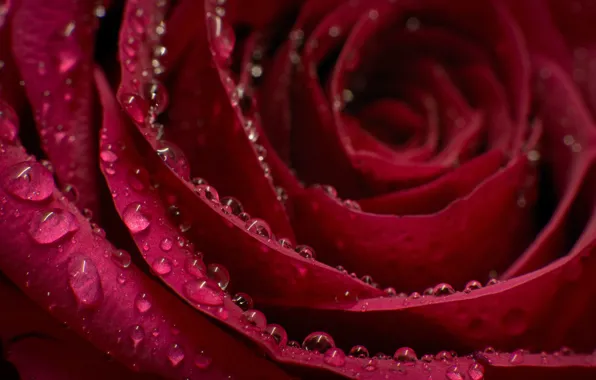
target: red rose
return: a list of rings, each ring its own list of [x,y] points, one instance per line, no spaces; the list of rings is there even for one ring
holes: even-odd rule
[[[0,352],[0,378],[73,379],[268,379],[297,378],[440,379],[590,379],[596,376],[595,280],[596,204],[594,175],[596,132],[594,4],[587,1],[466,2],[389,0],[377,1],[197,1],[133,0],[123,3],[20,0],[0,4]]]

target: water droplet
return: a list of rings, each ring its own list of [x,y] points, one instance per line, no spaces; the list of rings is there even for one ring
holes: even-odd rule
[[[395,351],[393,358],[397,361],[403,363],[407,363],[411,364],[416,362],[417,360],[417,356],[414,350],[408,347],[402,347]]]
[[[362,367],[365,371],[369,372],[373,372],[376,371],[378,365],[378,361],[376,358],[377,355],[375,355],[375,358],[367,360]],[[383,354],[381,354],[381,357],[383,357]]]
[[[160,247],[163,251],[167,252],[171,250],[173,246],[173,240],[169,238],[165,237],[167,238],[162,239],[160,243]]]
[[[429,354],[426,354],[422,356],[420,360],[426,363],[429,363],[433,361],[434,359],[433,355]]]
[[[197,280],[188,282],[185,286],[185,290],[186,294],[192,301],[203,305],[214,306],[218,306],[223,304],[223,295],[221,291],[217,289],[216,285],[212,285],[209,281],[205,280]]]
[[[145,168],[139,167],[141,168],[131,169],[128,175],[128,183],[132,189],[138,192],[144,191],[147,187],[149,183],[149,174]]]
[[[229,284],[230,280],[230,276],[228,270],[224,266],[219,264],[214,263],[209,265],[207,268],[207,273],[208,277],[217,283],[221,290],[226,290]]]
[[[451,361],[453,358],[452,354],[448,351],[442,350],[444,351],[441,351],[435,355],[435,359],[439,361]]]
[[[295,251],[301,256],[307,259],[316,259],[316,254],[314,250],[314,249],[309,246],[305,245],[300,245],[296,246]]]
[[[471,380],[483,380],[484,378],[484,372],[485,370],[482,364],[475,362],[470,365],[470,366],[468,370],[468,374]]]
[[[264,221],[260,219],[256,218],[250,220],[246,222],[245,227],[248,231],[268,239],[271,238],[272,234],[271,230],[268,224]]]
[[[251,219],[251,215],[246,212],[243,212],[237,215],[237,217],[241,220],[245,222],[246,222]]]
[[[517,350],[512,352],[509,359],[509,363],[514,364],[520,364],[524,362],[524,354],[522,350]]]
[[[146,230],[150,226],[151,222],[151,216],[140,203],[136,202],[132,203],[125,207],[122,216],[124,222],[131,232],[135,234]]]
[[[238,215],[243,212],[243,208],[241,203],[236,198],[232,197],[225,197],[221,199],[221,203],[223,207],[226,207],[226,211],[229,211],[226,213],[230,213],[234,215]]]
[[[225,63],[230,56],[234,48],[235,40],[235,36],[231,26],[227,23],[219,16],[209,12],[206,16],[208,28],[212,39],[211,48],[215,59],[220,63]]]
[[[159,146],[156,150],[157,154],[168,167],[182,178],[186,180],[190,179],[190,167],[186,158],[182,150],[178,146],[171,142],[163,140],[159,142]]]
[[[474,280],[470,280],[465,286],[465,288],[464,292],[469,293],[474,290],[476,290],[482,288],[482,284],[478,281]]]
[[[137,95],[129,93],[125,93],[121,95],[120,100],[123,107],[127,114],[138,124],[144,124],[144,122],[149,110],[149,106],[148,102]]]
[[[437,285],[433,288],[433,295],[436,296],[445,296],[450,295],[455,293],[455,292],[454,288],[450,285],[446,283],[442,283]]]
[[[102,287],[97,269],[92,260],[85,256],[76,254],[69,261],[67,271],[68,269],[68,280],[69,286],[79,304],[86,306],[95,306],[100,303],[103,297]]]
[[[255,327],[260,330],[266,327],[267,323],[265,315],[261,311],[250,309],[242,313],[244,314],[242,316],[243,321],[250,325]]]
[[[235,304],[243,310],[245,311],[252,308],[253,306],[253,301],[251,297],[248,294],[244,293],[236,293],[232,299],[232,300]]]
[[[345,365],[345,353],[341,349],[333,347],[326,351],[324,355],[323,361],[327,364],[336,367],[341,367]]]
[[[361,281],[365,283],[370,285],[371,284],[374,282],[373,278],[369,275],[365,275],[361,277]]]
[[[55,208],[50,210],[37,212],[33,217],[30,223],[29,230],[30,235],[37,243],[44,244],[48,244],[55,243],[69,234],[78,230],[79,228],[79,223],[76,218],[71,212],[64,210]]]
[[[364,346],[360,345],[356,345],[351,348],[349,352],[349,355],[357,358],[367,358],[369,357],[369,353],[368,349]]]
[[[278,241],[279,245],[284,248],[292,250],[293,248],[292,242],[289,239],[285,238],[280,238]]]
[[[136,349],[138,345],[142,342],[145,336],[145,333],[143,327],[139,325],[136,325],[131,328],[130,333],[129,335],[133,343],[133,347]]]
[[[112,250],[111,258],[114,263],[118,266],[124,269],[129,267],[132,261],[129,253],[123,250],[114,250],[113,252]]]
[[[397,295],[397,291],[392,287],[388,287],[383,290],[386,296],[391,297],[396,297]]]
[[[278,345],[282,347],[286,345],[287,341],[287,333],[283,327],[277,324],[269,324],[263,331],[263,336],[270,336]]]
[[[78,201],[79,197],[79,193],[75,187],[70,184],[66,184],[62,189],[61,191],[66,198],[67,198],[69,202],[74,203]]]
[[[195,191],[196,192],[203,197],[212,202],[216,204],[219,204],[219,197],[218,193],[215,188],[212,187],[208,185],[200,185],[196,186]]]
[[[212,359],[204,354],[203,352],[202,352],[195,356],[194,363],[197,368],[202,369],[206,369],[211,365]]]
[[[457,365],[454,365],[447,368],[445,373],[446,377],[447,380],[463,380],[465,379],[464,375],[465,376],[461,370]]]
[[[145,98],[150,102],[151,106],[157,114],[163,113],[167,107],[169,99],[167,91],[165,87],[160,81],[153,80],[144,85]]]
[[[172,344],[169,349],[167,354],[168,358],[168,359],[173,367],[177,367],[183,360],[185,356],[183,349],[177,344]]]
[[[101,160],[106,163],[113,163],[117,161],[118,157],[115,152],[112,151],[110,146],[106,146],[101,150],[100,155]]]
[[[317,352],[322,353],[326,352],[329,348],[335,347],[335,343],[332,337],[328,334],[324,332],[313,332],[307,336],[304,340],[302,344],[302,348],[308,351],[313,351]]]
[[[2,175],[2,185],[5,190],[12,195],[21,199],[26,200],[39,202],[48,199],[52,194],[54,187],[54,183],[52,175],[45,167],[38,163],[29,161],[16,164],[6,169]]]
[[[15,113],[9,105],[0,100],[0,141],[6,142],[12,144],[16,141],[16,138],[18,134],[18,119]],[[0,20],[2,20],[2,16],[0,13]],[[0,60],[0,70],[2,65]],[[1,21],[0,24],[1,27]]]
[[[165,258],[166,257],[162,257],[157,259],[152,263],[152,268],[157,274],[162,275],[166,275],[170,273],[172,269],[172,265],[169,259]]]
[[[150,300],[148,295],[145,293],[139,293],[135,299],[135,306],[137,310],[141,313],[144,313],[148,311],[152,306],[152,304]]]
[[[206,267],[204,263],[201,259],[196,257],[193,257],[186,260],[186,269],[188,273],[196,278],[200,279],[205,278],[206,272]]]

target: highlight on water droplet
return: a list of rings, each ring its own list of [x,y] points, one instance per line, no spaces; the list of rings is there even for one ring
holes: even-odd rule
[[[283,347],[287,344],[287,340],[288,338],[286,330],[280,325],[276,324],[268,324],[262,333],[263,336],[274,341],[278,346]]]
[[[207,268],[207,273],[208,277],[214,281],[222,290],[226,290],[228,286],[230,281],[230,277],[229,273],[225,267],[220,264],[214,263],[209,265]]]
[[[245,227],[248,231],[253,233],[259,236],[261,236],[267,239],[271,238],[272,234],[271,230],[268,224],[262,219],[255,218],[247,221]]]
[[[302,344],[302,348],[308,351],[315,351],[321,353],[325,353],[329,348],[335,347],[335,343],[332,337],[328,334],[324,332],[314,332],[306,336]]]
[[[157,274],[162,275],[166,275],[170,273],[172,269],[172,265],[170,260],[169,259],[164,257],[160,257],[155,260],[152,264],[152,268]]]
[[[207,26],[211,37],[211,47],[212,53],[217,62],[222,64],[226,62],[230,56],[234,48],[235,42],[235,36],[232,27],[217,15],[209,12],[206,15]]]
[[[261,330],[265,328],[267,324],[266,316],[261,312],[253,309],[249,309],[242,314],[242,320],[249,325],[256,328],[256,329]]]
[[[167,354],[169,362],[170,362],[173,367],[176,367],[184,360],[185,354],[183,350],[178,344],[174,343],[170,347]]]
[[[345,365],[345,355],[344,351],[339,348],[334,347],[332,348],[331,348],[325,352],[323,360],[325,363],[335,367],[341,367]]]
[[[80,254],[75,254],[69,261],[67,270],[69,287],[80,305],[87,306],[96,306],[101,302],[103,295],[102,286],[96,266],[90,258]]]
[[[135,301],[135,306],[137,310],[141,313],[145,313],[151,309],[152,305],[149,295],[146,293],[140,293],[136,296]]]
[[[114,250],[113,252],[112,250],[111,258],[114,263],[118,266],[124,269],[128,268],[130,265],[132,261],[131,257],[129,253],[123,250]]]
[[[144,328],[140,325],[134,325],[130,330],[129,336],[133,344],[133,348],[136,349],[138,345],[142,342],[145,336]]]
[[[138,124],[144,124],[146,116],[148,115],[149,105],[147,101],[143,99],[138,95],[133,94],[129,93],[123,93],[120,97],[120,101],[123,107],[126,112],[131,118],[134,121]]]
[[[185,286],[185,292],[188,298],[194,302],[202,305],[213,306],[217,306],[222,305],[224,299],[223,294],[220,289],[218,289],[216,285],[207,280],[193,280],[188,282]]]

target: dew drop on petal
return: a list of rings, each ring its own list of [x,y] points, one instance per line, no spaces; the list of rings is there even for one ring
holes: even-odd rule
[[[171,250],[173,246],[173,240],[169,238],[165,237],[167,238],[162,239],[160,243],[160,247],[163,251],[167,252]]]
[[[450,295],[455,293],[455,292],[454,288],[450,285],[446,283],[442,283],[437,285],[433,288],[433,295],[436,296],[445,296]]]
[[[149,101],[151,105],[157,114],[160,114],[164,112],[168,105],[168,95],[167,91],[165,87],[160,81],[152,80],[144,85],[145,98]]]
[[[307,336],[304,340],[302,344],[302,348],[308,351],[313,351],[317,352],[322,353],[326,352],[329,348],[335,347],[335,343],[332,337],[328,334],[324,332],[313,332]]]
[[[200,279],[205,278],[207,269],[203,261],[200,259],[196,257],[192,257],[187,259],[186,264],[186,269],[189,274],[196,278]]]
[[[233,302],[244,311],[245,311],[252,308],[253,306],[253,301],[251,296],[245,293],[236,293],[232,299]]]
[[[212,202],[216,204],[219,204],[219,195],[215,188],[211,186],[207,185],[199,185],[195,187],[195,192],[196,192],[203,197]]]
[[[118,157],[115,152],[114,152],[106,147],[104,147],[100,152],[100,157],[103,162],[108,163],[113,163],[117,161]]]
[[[170,260],[168,258],[162,257],[161,258],[157,258],[152,264],[152,268],[154,272],[160,275],[166,275],[170,273],[172,269],[172,265]]]
[[[454,366],[451,366],[446,369],[445,376],[447,380],[465,380],[465,375],[462,371],[457,365],[452,365]]]
[[[281,326],[277,324],[269,324],[263,331],[263,335],[271,337],[278,345],[282,347],[286,345],[287,341],[287,333],[285,329]]]
[[[194,363],[197,368],[202,369],[206,369],[211,365],[212,359],[204,353],[202,352],[195,356]]]
[[[134,121],[138,124],[143,124],[147,115],[149,110],[149,106],[148,102],[137,95],[128,93],[121,94],[120,100],[123,107],[126,112],[131,118]]]
[[[101,283],[97,269],[92,260],[85,256],[76,253],[69,261],[67,271],[68,269],[68,279],[69,287],[80,305],[89,306],[95,306],[100,303],[103,297],[103,293]]]
[[[211,306],[218,306],[223,304],[223,295],[220,289],[217,288],[216,285],[211,285],[210,281],[204,280],[194,280],[189,282],[185,286],[185,292],[189,299],[199,304]]]
[[[145,336],[145,333],[143,327],[139,325],[136,325],[131,328],[129,335],[133,343],[133,347],[136,348],[143,340]]]
[[[289,239],[285,238],[280,238],[278,241],[278,243],[281,247],[292,250],[293,248],[292,242]]]
[[[114,263],[121,268],[125,269],[129,267],[132,261],[129,253],[123,250],[114,250],[113,252],[112,250],[111,258]]]
[[[149,296],[145,293],[139,293],[136,297],[134,302],[136,308],[140,313],[144,313],[148,311],[152,306],[152,304],[149,298]]]
[[[369,353],[368,349],[364,346],[360,345],[356,345],[351,348],[349,352],[349,355],[357,358],[367,358],[369,357]]]
[[[2,186],[7,192],[14,196],[24,200],[35,201],[43,201],[49,198],[52,194],[54,187],[54,182],[52,174],[45,167],[38,163],[26,161],[14,165],[5,170],[2,174]]]
[[[148,187],[149,181],[149,174],[146,169],[140,167],[135,169],[131,169],[128,175],[128,183],[132,189],[138,192],[144,191]]]
[[[482,288],[482,284],[478,281],[474,280],[470,280],[465,286],[465,288],[464,292],[469,293],[474,290],[480,289]]]
[[[230,211],[228,212],[234,215],[238,215],[243,212],[243,208],[241,203],[236,198],[232,197],[224,197],[221,199],[221,203],[223,207],[228,207],[225,209]]]
[[[344,351],[339,348],[334,347],[327,350],[324,355],[323,361],[327,364],[336,367],[341,367],[345,365],[345,355]]]
[[[207,273],[208,277],[214,281],[222,290],[226,290],[229,284],[230,280],[230,276],[228,270],[224,266],[219,264],[214,263],[209,265],[207,268]]]
[[[219,16],[209,12],[206,16],[207,18],[207,24],[212,38],[212,42],[211,46],[214,57],[220,63],[225,63],[230,56],[234,48],[235,40],[235,35],[230,25],[228,24]]]
[[[268,224],[263,220],[256,218],[255,219],[251,219],[246,222],[245,227],[248,231],[268,239],[271,238],[272,233],[270,228]]]
[[[483,380],[484,378],[484,372],[485,370],[482,364],[475,362],[470,365],[470,366],[468,370],[468,374],[471,380]]]
[[[56,208],[54,209],[44,211],[40,211],[35,214],[30,222],[29,231],[30,236],[39,244],[51,244],[56,242],[65,237],[70,233],[77,231],[79,228],[79,223],[74,215],[68,211]]]
[[[242,320],[249,325],[255,327],[260,330],[266,327],[267,321],[265,316],[261,311],[250,309],[242,313]]]
[[[146,211],[144,206],[137,202],[135,202],[126,206],[122,214],[122,218],[125,224],[131,232],[136,234],[145,230],[150,226],[151,222],[151,215]]]
[[[314,250],[314,249],[309,246],[305,245],[300,245],[296,246],[295,251],[301,256],[308,259],[316,259],[316,254]]]
[[[180,177],[187,180],[190,178],[190,167],[186,158],[182,150],[178,146],[171,142],[167,141],[160,141],[159,145],[156,151],[158,155],[165,164]]]
[[[183,360],[185,356],[185,354],[183,350],[178,344],[174,343],[170,347],[168,351],[168,359],[171,364],[173,367],[177,367]]]
[[[417,360],[417,356],[414,350],[408,347],[402,347],[395,351],[393,358],[397,361],[403,363],[415,363]]]
[[[520,364],[524,362],[524,354],[522,350],[516,350],[512,352],[509,358],[509,363],[514,364]]]

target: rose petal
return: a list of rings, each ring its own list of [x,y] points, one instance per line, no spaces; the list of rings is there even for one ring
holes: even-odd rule
[[[94,143],[95,127],[93,123],[91,69],[90,65],[93,58],[93,42],[96,23],[94,16],[95,3],[90,1],[83,4],[77,4],[67,1],[49,3],[35,0],[22,0],[15,10],[12,26],[12,49],[21,74],[26,84],[26,92],[34,110],[43,148],[52,162],[62,186],[73,185],[80,197],[77,203],[81,208],[97,209],[96,157]]]

